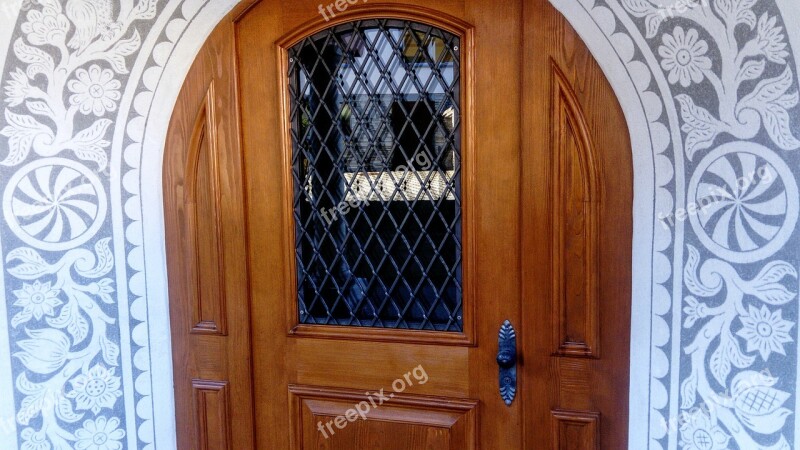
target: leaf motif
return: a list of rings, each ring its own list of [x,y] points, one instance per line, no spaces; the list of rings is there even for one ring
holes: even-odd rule
[[[96,264],[92,267],[88,269],[84,269],[81,265],[76,264],[75,268],[77,273],[84,277],[92,279],[100,278],[108,273],[114,266],[113,254],[109,244],[112,238],[104,238],[97,241],[95,245]]]
[[[787,110],[797,105],[798,93],[787,94],[788,89],[793,85],[793,73],[788,65],[780,76],[759,82],[754,91],[740,100],[736,108],[736,116],[740,115],[742,111],[749,109],[758,112],[762,119],[766,130],[776,145],[785,150],[792,150],[800,148],[800,142],[792,133],[789,115]]]
[[[70,400],[63,396],[59,396],[58,404],[56,410],[56,415],[62,420],[68,423],[73,423],[77,422],[83,418],[85,414],[79,414],[75,413],[72,407]]]
[[[660,27],[665,17],[661,14],[655,12],[647,15],[645,20],[646,32],[646,38],[650,39],[655,37],[658,33]]]
[[[710,147],[718,135],[721,131],[721,123],[715,118],[705,109],[696,105],[690,97],[684,94],[681,94],[675,97],[681,107],[681,115],[684,122],[682,129],[687,135],[685,146],[687,157],[691,160],[696,152]]]
[[[698,250],[692,245],[687,245],[687,261],[684,270],[684,283],[692,294],[703,297],[709,297],[717,294],[723,285],[721,283],[716,286],[706,286],[697,276],[698,269],[700,261],[700,255]]]
[[[39,74],[43,74],[51,79],[55,69],[55,63],[53,59],[49,54],[42,50],[28,45],[24,42],[22,38],[18,38],[14,44],[14,51],[16,56],[23,62],[29,64],[26,72],[29,78],[34,79]]]
[[[782,74],[774,78],[764,80],[758,83],[754,91],[743,98],[737,108],[737,114],[742,108],[751,107],[755,104],[764,104],[772,102],[776,100],[786,93],[788,89],[792,86],[793,80],[793,73],[788,66]]]
[[[798,274],[795,268],[789,263],[782,261],[774,261],[767,264],[752,281],[758,285],[778,282],[787,276],[791,276],[793,278],[797,278]]]
[[[26,396],[22,401],[16,417],[18,422],[22,425],[28,425],[32,419],[39,415],[42,409],[44,402],[43,394],[37,394],[39,395]]]
[[[507,319],[501,326],[499,333],[499,339],[502,341],[506,341],[516,339],[516,335],[515,330],[510,322]]]
[[[34,280],[47,273],[47,271],[40,267],[30,264],[20,264],[20,265],[7,269],[9,273],[19,279],[28,280]]]
[[[130,38],[120,40],[111,50],[112,53],[119,55],[124,57],[132,55],[138,50],[141,44],[141,38],[138,31],[134,29],[134,32]]]
[[[119,366],[118,360],[120,352],[119,346],[110,340],[105,336],[101,336],[100,343],[104,360],[108,365],[113,366]]]
[[[796,92],[792,94],[786,94],[777,99],[774,103],[782,107],[787,109],[791,109],[798,105],[800,101],[800,92]]]
[[[751,30],[755,27],[757,19],[755,15],[752,11],[753,5],[754,7],[758,0],[717,0],[715,3],[718,11],[725,21],[725,22],[734,27],[739,24],[747,24]]]
[[[54,135],[51,129],[35,120],[31,115],[19,115],[14,113],[7,109],[5,112],[5,117],[8,125],[0,131],[0,135],[8,137],[9,154],[0,164],[8,166],[13,166],[22,162],[28,155],[36,138],[43,135],[49,137],[51,143]]]
[[[720,345],[711,356],[709,363],[710,370],[721,387],[727,385],[727,378],[731,370],[731,362],[729,358],[728,353],[724,350],[722,345]]]
[[[724,331],[721,346],[723,346],[729,360],[733,365],[741,369],[750,367],[755,361],[755,356],[748,356],[742,351],[738,341],[731,333],[730,328],[728,328]]]
[[[141,20],[148,20],[152,19],[156,17],[157,9],[157,0],[141,0],[136,6],[133,11],[135,18]]]
[[[622,0],[622,4],[629,13],[636,17],[640,18],[656,12],[655,8],[649,1],[643,0]]]
[[[28,101],[27,106],[29,111],[34,114],[51,118],[54,116],[52,109],[44,102],[40,101]]]
[[[99,119],[91,126],[77,133],[64,147],[72,150],[77,157],[83,160],[93,161],[97,163],[101,171],[106,168],[108,161],[107,155],[105,148],[109,146],[110,142],[103,139],[112,121],[108,119]]]
[[[11,324],[12,328],[17,328],[20,324],[27,323],[32,317],[32,312],[24,310],[15,315],[11,320]]]
[[[134,54],[139,48],[141,44],[141,37],[136,29],[130,38],[121,40],[109,51],[103,57],[111,66],[114,71],[119,74],[125,74],[129,73],[125,57]]]
[[[125,58],[119,55],[111,54],[107,54],[104,58],[111,66],[114,71],[119,74],[125,74],[129,73],[129,72]]]
[[[758,60],[749,60],[743,63],[736,77],[736,83],[739,84],[745,81],[754,80],[760,78],[763,74],[766,66],[766,62],[763,58]]]
[[[764,109],[760,110],[767,132],[775,143],[781,148],[785,150],[794,150],[800,148],[800,141],[792,133],[789,114],[786,109],[778,104],[774,103],[772,104],[764,105]]]
[[[693,371],[682,383],[681,388],[681,395],[682,399],[681,406],[682,409],[688,409],[695,405],[696,401],[696,397],[698,382],[697,374]]]
[[[25,247],[20,247],[9,252],[6,258],[6,262],[10,263],[14,261],[20,261],[24,263],[8,269],[8,272],[17,278],[27,280],[37,279],[41,276],[52,272],[52,267],[33,249]]]
[[[746,292],[751,295],[755,296],[766,303],[773,305],[782,305],[791,301],[796,297],[796,293],[792,292],[779,282],[788,275],[796,279],[798,275],[794,267],[788,263],[781,261],[773,261],[766,265],[761,271],[750,283]]]
[[[83,316],[80,309],[74,301],[71,301],[62,307],[61,311],[58,317],[45,319],[53,327],[61,329],[65,328],[72,336],[76,345],[84,341],[88,335],[89,329],[89,323]]]
[[[46,387],[42,384],[37,384],[30,381],[24,371],[16,378],[16,385],[17,389],[23,394],[28,395],[33,395],[41,393]]]

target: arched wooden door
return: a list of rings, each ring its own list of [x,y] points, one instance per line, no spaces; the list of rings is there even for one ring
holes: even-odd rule
[[[630,145],[623,115],[608,83],[576,33],[545,0],[481,0],[369,2],[342,0],[331,2],[263,0],[230,16],[209,38],[188,75],[171,122],[165,158],[164,184],[178,436],[181,449],[623,449],[627,446],[632,178]]]

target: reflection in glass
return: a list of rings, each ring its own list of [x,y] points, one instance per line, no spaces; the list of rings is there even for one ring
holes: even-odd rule
[[[354,22],[336,26],[303,40],[289,50],[290,86],[298,295],[300,323],[450,331],[462,331],[460,139],[460,98],[459,38],[442,30],[413,22],[386,19]]]

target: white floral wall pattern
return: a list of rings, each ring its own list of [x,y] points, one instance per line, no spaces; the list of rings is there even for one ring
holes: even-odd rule
[[[619,95],[632,129],[647,131],[633,136],[637,181],[635,254],[636,268],[633,335],[632,390],[647,394],[647,404],[631,404],[631,450],[799,449],[795,415],[798,410],[798,249],[800,114],[796,57],[792,45],[792,28],[800,26],[800,8],[783,0],[552,0],[586,39]],[[6,301],[0,312],[0,430],[20,450],[174,448],[174,424],[157,414],[171,409],[168,371],[169,353],[151,348],[151,341],[164,342],[169,330],[151,311],[166,311],[160,206],[143,203],[158,197],[158,168],[171,104],[199,43],[236,0],[24,0],[19,10],[0,9],[0,24],[17,23],[0,44],[8,49],[0,79],[0,191],[3,219],[0,229],[0,281]]]

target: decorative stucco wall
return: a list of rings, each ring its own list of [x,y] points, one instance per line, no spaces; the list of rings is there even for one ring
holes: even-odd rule
[[[800,4],[795,0],[645,0],[552,0],[582,35],[612,83],[629,122],[636,166],[630,448],[675,450],[768,449],[800,448],[796,424],[798,376],[798,248],[800,117],[796,49],[800,49]],[[14,450],[175,448],[161,190],[161,164],[167,123],[184,75],[204,39],[236,0],[0,0],[0,200],[4,219],[0,225],[0,290],[5,301],[0,311],[0,447]]]

